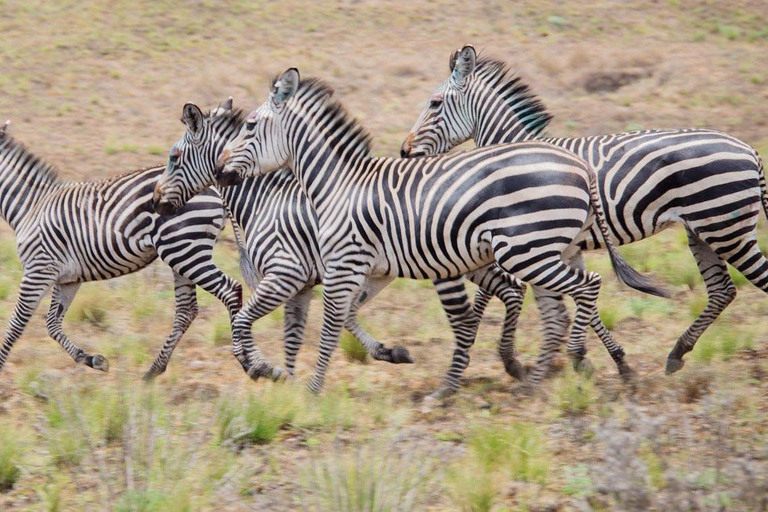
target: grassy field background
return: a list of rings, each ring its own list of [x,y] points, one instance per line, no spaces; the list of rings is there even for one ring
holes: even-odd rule
[[[160,264],[133,276],[83,286],[64,324],[71,338],[90,352],[106,354],[112,366],[106,375],[78,366],[45,333],[46,300],[15,347],[0,379],[0,510],[576,510],[768,510],[768,324],[768,297],[735,273],[739,297],[687,358],[685,369],[670,378],[662,373],[667,351],[706,303],[706,293],[681,231],[674,229],[621,251],[638,269],[661,276],[676,293],[671,301],[643,296],[617,284],[604,253],[588,254],[588,265],[605,276],[600,314],[626,348],[638,379],[625,387],[594,334],[588,339],[596,378],[578,377],[565,367],[533,398],[518,397],[494,351],[504,311],[494,300],[482,324],[462,390],[442,406],[424,407],[422,398],[439,386],[453,350],[450,332],[430,282],[397,281],[361,313],[364,326],[384,343],[407,345],[417,364],[394,366],[361,360],[351,343],[335,355],[325,394],[314,399],[302,392],[315,360],[322,305],[314,301],[295,384],[250,383],[232,357],[225,308],[201,291],[201,312],[173,356],[168,372],[150,386],[139,381],[170,329],[173,315],[172,278]],[[262,102],[269,77],[291,66],[329,81],[348,108],[370,128],[377,154],[394,155],[423,102],[446,75],[449,51],[466,43],[509,62],[529,82],[555,116],[549,134],[571,136],[663,127],[707,127],[726,130],[768,154],[768,6],[763,0],[637,1],[404,2],[400,1],[276,2],[56,2],[0,0],[0,120],[12,119],[11,134],[73,179],[96,179],[164,161],[169,147],[183,132],[178,120],[185,100],[210,108],[231,94],[245,109]],[[7,326],[21,274],[11,230],[0,226],[0,324]],[[282,362],[282,310],[254,325],[256,341],[273,362]],[[523,359],[531,360],[539,347],[541,325],[529,296],[517,334]],[[240,278],[230,230],[215,254],[222,269]],[[760,229],[762,249],[768,248],[765,226]]]

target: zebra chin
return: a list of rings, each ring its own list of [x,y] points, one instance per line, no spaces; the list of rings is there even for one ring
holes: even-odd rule
[[[174,205],[169,202],[161,201],[157,201],[153,198],[151,202],[151,207],[153,212],[161,216],[166,216],[173,215],[177,212],[178,208]]]

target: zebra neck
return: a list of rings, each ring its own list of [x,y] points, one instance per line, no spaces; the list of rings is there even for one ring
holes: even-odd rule
[[[338,144],[329,144],[326,137],[318,136],[310,137],[296,143],[291,168],[310,204],[320,219],[324,218],[327,213],[334,211],[334,205],[360,178],[376,159],[370,156],[367,151],[357,151],[357,148],[347,148],[343,142]]]
[[[520,118],[517,112],[502,101],[497,99],[488,106],[480,106],[486,103],[480,102],[475,114],[477,121],[475,125],[475,132],[473,138],[478,147],[484,147],[497,144],[518,142],[530,140],[536,137],[535,133],[531,132],[525,120]]]
[[[15,232],[27,215],[36,210],[36,206],[41,203],[50,192],[59,187],[61,183],[52,167],[30,153],[25,148],[8,137],[5,141],[0,138],[0,215]]]

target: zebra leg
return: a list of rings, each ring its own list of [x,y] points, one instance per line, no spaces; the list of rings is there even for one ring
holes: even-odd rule
[[[317,393],[323,388],[327,371],[331,357],[337,345],[344,323],[349,316],[352,307],[368,277],[364,273],[356,269],[356,271],[341,270],[333,271],[327,270],[323,280],[324,286],[324,304],[323,321],[318,359],[314,375],[307,386],[311,392]]]
[[[18,299],[7,329],[0,352],[0,373],[16,340],[20,337],[31,317],[36,310],[40,301],[47,291],[55,283],[56,273],[51,269],[46,267],[41,269],[25,272],[21,281]]]
[[[63,332],[63,322],[65,315],[80,287],[80,283],[70,283],[68,284],[58,284],[54,285],[51,304],[48,312],[46,324],[48,333],[54,340],[58,342],[77,364],[82,364],[98,370],[106,372],[109,368],[109,364],[107,359],[101,355],[97,354],[90,355],[71,341]]]
[[[298,293],[291,299],[286,302],[285,306],[284,329],[285,359],[286,370],[290,375],[294,375],[296,357],[303,343],[305,326],[310,302],[312,295],[312,288],[306,288]]]
[[[469,350],[474,343],[479,319],[475,314],[471,305],[462,279],[451,278],[443,280],[435,280],[434,282],[439,292],[439,296],[443,307],[447,315],[456,340],[456,346],[453,355],[451,364],[442,387],[430,395],[430,399],[440,400],[454,393],[459,389],[461,377],[469,362]]]
[[[500,340],[498,347],[498,351],[507,373],[518,380],[525,380],[525,369],[515,357],[515,333],[527,286],[503,271],[496,265],[491,265],[467,274],[467,278],[479,286],[475,299],[473,310],[479,324],[490,297],[495,295],[504,303],[506,312]]]
[[[546,376],[551,370],[553,361],[556,353],[566,344],[570,319],[563,299],[563,295],[559,293],[554,293],[540,287],[533,287],[534,295],[543,325],[543,341],[536,364]]]
[[[401,364],[405,363],[410,364],[414,362],[407,349],[401,346],[396,346],[389,348],[378,341],[360,326],[357,316],[360,308],[374,297],[394,279],[387,277],[383,278],[368,279],[365,284],[363,289],[352,307],[349,315],[345,323],[345,327],[364,347],[374,360],[389,362],[395,364]]]
[[[281,368],[272,366],[264,357],[253,341],[252,334],[252,324],[256,321],[290,300],[306,286],[306,282],[298,282],[272,273],[266,275],[258,284],[251,297],[241,311],[235,316],[233,326],[233,337],[242,340],[243,350],[246,350],[251,365],[247,372],[254,381],[261,377],[266,377],[276,380],[280,378],[284,372]]]
[[[198,313],[195,284],[180,274],[174,273],[175,303],[175,312],[173,328],[156,358],[142,379],[150,381],[166,371],[167,365],[174,350],[179,341],[196,317]]]
[[[737,292],[728,272],[726,264],[714,250],[689,229],[687,231],[689,247],[695,259],[700,272],[704,280],[708,295],[708,302],[705,308],[677,341],[674,347],[668,356],[665,370],[668,375],[680,370],[684,366],[683,356],[692,350],[699,338],[735,298]]]

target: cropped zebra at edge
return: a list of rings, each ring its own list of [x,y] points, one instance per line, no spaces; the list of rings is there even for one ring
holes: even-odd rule
[[[683,356],[692,349],[700,336],[735,298],[736,290],[725,264],[730,263],[757,287],[768,293],[768,262],[757,246],[757,221],[760,208],[768,215],[768,194],[762,160],[753,147],[725,133],[700,129],[672,130],[652,130],[578,138],[544,138],[540,139],[571,151],[588,161],[597,174],[600,198],[605,212],[611,242],[622,245],[645,239],[676,223],[685,226],[690,248],[708,291],[708,305],[680,337],[667,358],[666,372],[673,373],[683,366]],[[499,77],[509,67],[501,61],[485,58],[476,59],[474,49],[468,45],[452,55],[452,75],[433,93],[441,99],[440,105],[430,104],[419,117],[403,145],[403,151],[418,154],[446,151],[472,137],[479,147],[514,142],[526,138],[517,127],[530,121],[529,113],[520,111],[504,89],[498,86]],[[583,251],[604,246],[604,238],[593,225],[588,237],[579,244]],[[526,100],[530,105],[541,104],[531,93]],[[560,314],[545,321],[563,322]]]
[[[198,313],[195,287],[199,286],[215,296],[225,305],[232,320],[242,304],[241,285],[223,273],[212,261],[212,250],[224,223],[224,212],[221,198],[213,191],[206,191],[195,198],[174,217],[161,217],[151,211],[150,202],[155,184],[162,171],[161,167],[150,168],[100,181],[86,182],[68,182],[60,179],[56,170],[11,137],[4,127],[0,131],[0,215],[14,230],[23,272],[18,299],[0,349],[0,371],[4,365],[15,342],[20,337],[41,299],[49,289],[53,288],[52,300],[47,319],[48,333],[68,352],[74,361],[105,372],[109,367],[107,359],[98,354],[89,354],[72,342],[63,331],[64,317],[82,282],[114,278],[140,270],[159,258],[173,269],[176,306],[173,329],[144,378],[150,379],[164,372],[175,346]],[[234,346],[235,355],[247,372],[250,366],[240,347]]]
[[[289,162],[318,217],[320,249],[324,265],[324,315],[320,353],[315,374],[309,384],[311,391],[320,390],[343,323],[360,289],[372,278],[408,277],[418,279],[439,279],[455,277],[496,262],[507,272],[550,290],[572,295],[578,304],[569,353],[579,360],[587,325],[602,325],[594,307],[601,280],[597,274],[569,267],[562,262],[563,253],[574,248],[589,217],[594,214],[602,221],[591,173],[582,159],[548,144],[529,143],[511,148],[501,146],[453,155],[418,159],[374,158],[370,153],[370,136],[332,97],[332,89],[319,79],[299,80],[298,71],[292,68],[276,79],[267,102],[249,115],[239,136],[224,149],[222,176],[233,174],[244,177],[274,172]],[[469,346],[456,346],[458,352],[438,396],[454,391],[468,360]],[[617,270],[620,274],[629,267],[617,264]],[[622,259],[614,253],[616,263]]]

